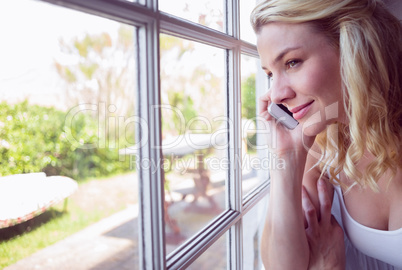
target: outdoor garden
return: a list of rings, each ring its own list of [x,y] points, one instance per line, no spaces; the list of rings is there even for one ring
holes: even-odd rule
[[[114,22],[114,32],[82,32],[69,37],[57,36],[58,53],[51,57],[50,69],[58,87],[47,103],[35,102],[32,97],[37,89],[25,90],[32,94],[25,95],[13,100],[4,97],[0,103],[0,177],[42,172],[49,176],[63,176],[71,178],[78,183],[78,190],[67,199],[67,206],[62,201],[39,215],[19,224],[0,229],[0,269],[8,266],[87,227],[92,224],[117,212],[137,203],[138,189],[137,170],[132,157],[122,155],[120,150],[135,146],[135,97],[137,81],[136,74],[135,28]],[[162,116],[162,139],[189,133],[213,133],[224,125],[226,90],[224,76],[224,51],[213,52],[205,45],[166,35],[160,35],[161,90]],[[247,119],[255,118],[255,73],[253,69],[242,77],[242,118]],[[183,174],[179,174],[170,168],[166,168],[166,178],[169,182],[178,175],[183,178]],[[0,84],[0,93],[14,90]],[[255,145],[255,135],[246,139],[250,145]],[[15,84],[24,81],[16,75]],[[168,182],[165,188],[169,189],[174,185]],[[201,59],[204,55],[213,55],[209,58]],[[243,58],[252,63],[256,60]]]
[[[56,109],[32,105],[26,102],[10,105],[3,102],[0,106],[0,164],[1,176],[30,173],[43,172],[48,176],[61,175],[70,177],[79,183],[79,189],[68,201],[66,206],[61,202],[39,216],[14,226],[0,229],[0,269],[11,264],[86,227],[91,224],[120,210],[124,209],[127,205],[136,203],[136,188],[135,181],[127,179],[136,177],[130,170],[129,160],[120,161],[117,149],[95,147],[90,149],[83,149],[69,141],[64,124],[66,113]],[[86,115],[82,114],[76,117],[75,126],[69,131],[77,140],[88,144],[98,142],[97,125],[94,119]],[[106,201],[104,194],[109,194]],[[22,192],[25,187],[20,186]]]

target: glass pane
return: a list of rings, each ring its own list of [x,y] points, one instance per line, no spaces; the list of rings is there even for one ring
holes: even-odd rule
[[[267,195],[262,200],[255,205],[242,219],[243,225],[243,269],[257,270],[262,269],[262,262],[260,256],[260,245],[262,233],[263,226],[264,226],[266,210],[266,206],[268,202]]]
[[[227,135],[225,109],[224,50],[199,43],[166,35],[161,35],[161,67],[162,131],[165,177],[166,237],[167,244],[176,246],[190,237],[225,209],[225,179],[228,165],[226,157],[227,149],[225,139]]]
[[[159,0],[159,9],[164,12],[170,13],[174,15],[193,22],[206,26],[219,31],[224,31],[223,27],[224,25],[224,0],[200,0],[196,1],[192,0]]]
[[[0,2],[0,31],[2,38],[0,57],[0,182],[0,269],[12,265],[9,269],[25,269],[33,267],[51,269],[105,268],[103,266],[126,264],[132,269],[138,266],[137,244],[138,240],[137,223],[137,175],[133,156],[119,154],[119,149],[124,149],[134,144],[134,95],[136,91],[136,42],[133,27],[38,1],[18,0]]]
[[[256,5],[257,1],[253,0],[252,1],[246,0],[240,0],[240,38],[245,41],[249,42],[252,44],[256,44],[256,36],[252,28],[250,21],[250,15],[253,9]]]
[[[259,170],[263,169],[267,170],[269,168],[265,168],[266,162],[262,162],[258,155],[257,138],[258,133],[256,127],[257,123],[256,118],[256,83],[257,77],[258,60],[253,57],[242,55],[241,58],[241,87],[242,109],[242,153],[243,159],[242,165],[243,171],[242,184],[243,196],[245,195],[255,187],[261,183],[261,178],[256,177]]]
[[[221,237],[210,247],[196,260],[186,269],[193,270],[206,269],[223,270],[227,269],[227,259],[226,238],[226,234]],[[243,269],[248,269],[247,267]]]

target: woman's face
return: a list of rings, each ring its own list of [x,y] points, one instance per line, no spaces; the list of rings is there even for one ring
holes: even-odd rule
[[[338,51],[323,34],[317,32],[308,24],[293,24],[273,22],[262,27],[257,37],[257,46],[263,69],[271,79],[271,86],[267,94],[272,102],[285,105],[293,113],[293,117],[302,124],[306,135],[312,136],[316,135],[325,129],[326,125],[339,121],[344,122],[345,116],[343,107],[340,68],[340,60]]]

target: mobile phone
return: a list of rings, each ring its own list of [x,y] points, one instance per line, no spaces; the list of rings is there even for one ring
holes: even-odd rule
[[[280,104],[271,103],[268,108],[268,111],[270,115],[271,115],[278,121],[283,125],[289,129],[293,129],[300,123],[292,117],[292,114],[284,105]]]

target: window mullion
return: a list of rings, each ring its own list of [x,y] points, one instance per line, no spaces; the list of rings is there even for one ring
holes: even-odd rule
[[[252,57],[259,58],[259,55],[257,51],[256,45],[254,45],[244,41],[241,41],[241,53],[244,54],[248,55]],[[257,68],[261,69],[260,67]]]
[[[227,50],[228,94],[228,103],[227,101],[229,124],[229,139],[228,156],[230,161],[230,165],[227,178],[227,183],[226,196],[227,200],[226,204],[228,208],[241,213],[242,211],[242,176],[241,165],[242,161],[241,156],[241,111],[240,88],[240,49],[234,49],[232,50]],[[242,242],[241,235],[241,222],[239,222],[231,228],[227,239],[228,259],[228,269],[236,269],[242,259],[241,256],[241,246]]]
[[[140,208],[139,231],[139,245],[140,269],[165,269],[166,265],[165,258],[164,191],[164,176],[161,164],[163,159],[161,145],[161,124],[159,78],[159,42],[158,23],[156,20],[139,29],[139,38],[138,36],[139,47],[138,56],[140,65],[138,70],[139,74],[139,88],[137,102],[137,106],[141,121],[137,126],[137,142],[141,145],[139,155],[142,165],[144,160],[149,161],[149,166],[137,166],[139,169]]]
[[[240,220],[240,216],[238,212],[231,210],[226,210],[212,222],[208,225],[199,231],[194,237],[190,239],[185,243],[178,249],[168,255],[167,262],[167,269],[185,269],[200,256],[204,252],[228,230],[236,223]]]
[[[140,5],[136,3],[131,3],[127,1],[118,1],[96,0],[84,0],[86,1],[78,0],[40,0],[42,1],[80,11],[110,19],[139,27],[145,23],[152,22],[156,16],[156,12],[150,9]]]
[[[229,133],[229,159],[231,164],[228,177],[227,200],[227,206],[231,209],[242,213],[242,177],[241,128],[241,80],[240,67],[241,51],[240,42],[238,42],[236,47],[231,50],[227,50],[228,92],[228,101]],[[228,259],[228,269],[242,269],[243,262],[242,253],[242,222],[237,222],[229,231],[227,239]],[[239,9],[239,0],[230,1],[226,0],[226,27],[228,34],[239,40],[240,34]]]
[[[227,34],[233,37],[238,40],[240,40],[240,24],[239,1],[241,0],[226,0],[226,28]]]
[[[160,22],[160,28],[163,33],[199,42],[220,48],[226,49],[234,47],[239,41],[228,35],[219,31],[215,30],[199,24],[191,22],[185,20],[164,12],[160,12],[159,16]]]
[[[155,12],[159,12],[158,9],[159,4],[159,0],[139,0],[139,3],[144,5],[149,9],[154,11]]]

